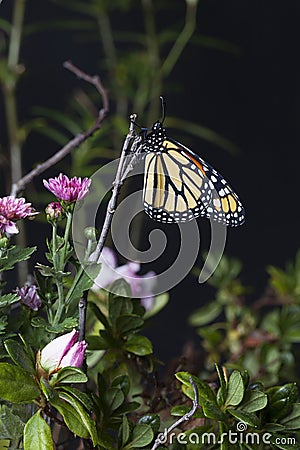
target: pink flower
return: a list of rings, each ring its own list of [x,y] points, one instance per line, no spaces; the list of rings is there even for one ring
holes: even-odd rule
[[[18,220],[38,214],[33,208],[30,203],[26,203],[26,200],[23,198],[17,198],[13,196],[8,196],[0,198],[0,232],[2,235],[5,234],[8,236],[19,233],[19,230],[15,222]]]
[[[85,341],[78,341],[79,332],[74,329],[72,332],[63,335],[56,338],[48,344],[41,350],[40,363],[43,368],[48,372],[52,372],[68,366],[79,367],[82,365],[87,344]]]
[[[141,302],[145,309],[149,310],[152,308],[154,300],[153,295],[153,289],[156,282],[156,276],[155,272],[151,271],[142,276],[137,274],[140,269],[140,264],[135,262],[129,262],[121,266],[117,266],[117,261],[115,253],[110,249],[104,246],[100,259],[101,264],[102,264],[100,272],[98,276],[95,280],[92,289],[96,291],[100,288],[106,288],[118,279],[122,278],[130,285],[132,297],[137,298],[141,298]]]
[[[37,286],[32,284],[25,284],[24,286],[20,288],[16,288],[15,292],[20,296],[20,302],[34,311],[36,311],[41,307],[42,303],[40,298],[37,292]]]
[[[76,202],[78,200],[82,200],[88,193],[91,182],[92,181],[88,178],[81,179],[81,178],[74,177],[70,179],[64,174],[60,173],[58,177],[54,178],[50,178],[48,181],[44,180],[43,181],[44,186],[58,198],[56,199],[70,203]]]

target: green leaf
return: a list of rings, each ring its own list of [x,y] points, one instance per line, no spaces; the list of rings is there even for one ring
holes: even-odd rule
[[[139,356],[143,356],[148,355],[153,353],[153,350],[151,341],[146,337],[139,335],[131,335],[128,339],[124,345],[124,349],[134,354]]]
[[[123,392],[118,388],[110,388],[105,391],[104,396],[105,400],[108,410],[109,414],[110,414],[114,411],[121,406],[125,399]]]
[[[40,381],[40,385],[44,395],[48,401],[52,401],[53,399],[57,398],[57,393],[53,387],[50,384],[48,380],[42,377],[41,377]]]
[[[5,257],[1,257],[0,260],[0,272],[13,269],[16,263],[26,260],[36,251],[36,247],[30,247],[22,248],[18,246],[11,246],[13,247],[9,247],[6,251]]]
[[[134,331],[141,328],[144,324],[144,320],[139,316],[134,314],[129,314],[125,315],[122,315],[116,319],[116,328],[120,334],[126,334],[129,332]]]
[[[128,442],[130,434],[130,430],[128,420],[126,416],[127,415],[123,415],[122,423],[121,428],[121,442],[123,447],[127,442]]]
[[[158,432],[160,425],[160,416],[157,414],[148,414],[144,416],[143,416],[138,420],[138,424],[145,424],[149,425],[152,429],[154,434],[158,433]]]
[[[115,411],[114,415],[119,416],[123,414],[132,412],[138,409],[141,405],[139,402],[135,402],[135,401],[133,402],[125,402]]]
[[[185,394],[190,398],[192,399],[194,398],[194,394],[193,389],[191,385],[190,378],[192,378],[198,389],[198,392],[200,400],[208,400],[214,402],[216,405],[216,397],[214,393],[208,384],[204,383],[203,381],[198,378],[194,376],[192,376],[187,372],[177,372],[175,375],[177,379],[183,383],[188,389],[184,389]]]
[[[90,302],[89,303],[89,309],[104,326],[107,329],[111,328],[110,327],[107,317],[103,314],[99,307],[92,301]]]
[[[54,406],[59,412],[62,415],[67,426],[71,432],[83,438],[87,439],[91,436],[88,430],[84,425],[81,420],[80,414],[78,413],[77,409],[73,406],[67,403],[59,399],[61,398],[57,398],[50,403]]]
[[[2,315],[0,318],[0,334],[4,334],[7,326],[8,324],[8,317],[6,315]]]
[[[282,419],[281,419],[280,423],[284,425],[286,430],[295,430],[300,429],[300,403],[296,403],[295,405],[294,403],[291,413]]]
[[[46,328],[47,324],[46,320],[42,317],[38,316],[31,319],[31,325],[36,328]]]
[[[61,323],[54,325],[46,324],[46,328],[45,326],[46,331],[50,332],[51,333],[59,334],[72,329],[78,326],[78,319],[75,317],[66,317]]]
[[[116,297],[115,295],[111,294],[110,293],[109,300],[109,319],[113,327],[115,325],[120,316],[126,316],[131,314],[133,310],[133,305],[132,301],[128,298]]]
[[[6,33],[8,35],[10,34],[12,26],[11,25],[9,21],[8,23],[8,21],[1,18],[0,19],[0,28],[2,28]]]
[[[65,392],[59,391],[59,399],[54,399],[51,403],[60,413],[63,417],[66,424],[72,433],[86,439],[91,438],[93,442],[94,446],[96,446],[98,441],[96,426],[94,421],[88,414],[82,405],[80,401],[79,401],[71,395]]]
[[[120,375],[115,378],[114,379],[111,384],[112,387],[119,387],[122,391],[125,397],[128,395],[130,388],[130,380],[128,376],[129,375]]]
[[[54,450],[53,440],[52,439],[51,430],[49,426],[46,422],[41,416],[39,411],[33,415],[25,425],[24,434],[24,450]]]
[[[88,410],[86,411],[92,411],[93,407],[93,402],[89,395],[84,392],[83,392],[78,389],[72,387],[66,386],[60,386],[58,391],[62,391],[66,392],[81,402],[83,406]]]
[[[206,417],[218,420],[224,420],[226,416],[224,414],[219,407],[217,403],[216,396],[208,384],[204,383],[203,381],[196,377],[191,375],[187,372],[179,372],[175,374],[176,378],[180,380],[183,384],[182,388],[185,395],[192,399],[194,398],[194,391],[192,387],[190,382],[190,378],[192,378],[198,389],[199,403],[201,404],[205,417]]]
[[[0,296],[0,308],[6,307],[16,302],[20,301],[20,296],[16,294],[12,293],[8,293],[10,294],[7,294]]]
[[[188,413],[191,409],[189,406],[185,405],[177,405],[173,407],[172,406],[171,413],[174,416],[179,416],[181,417]],[[197,409],[193,416],[193,418],[203,418],[205,417],[201,409]]]
[[[121,297],[122,299],[122,297],[126,298],[126,297],[130,298],[132,294],[131,293],[130,285],[123,279],[121,278],[112,283],[111,288],[112,296]],[[109,298],[109,302],[111,299],[112,298]]]
[[[164,293],[154,297],[153,304],[150,310],[145,312],[144,316],[144,319],[147,319],[154,316],[166,306],[169,300],[169,295],[168,293]]]
[[[220,385],[220,386],[217,393],[217,402],[220,406],[224,404],[226,400],[227,392],[227,386],[223,370],[217,363],[216,365],[216,370],[218,374]]]
[[[226,419],[226,417],[217,404],[218,403],[208,400],[203,400],[202,399],[201,404],[205,417],[216,420],[221,421],[227,420]]]
[[[243,401],[240,405],[240,408],[244,411],[251,413],[262,409],[265,408],[268,402],[268,396],[264,393],[258,390],[247,390],[244,397]]]
[[[244,394],[244,386],[243,379],[239,371],[238,370],[234,370],[231,374],[229,378],[227,389],[226,405],[228,406],[230,405],[235,406],[240,404],[243,398]]]
[[[0,363],[0,398],[14,403],[30,403],[36,399],[40,396],[40,392],[35,382],[31,376],[30,373],[19,367],[6,363]]]
[[[132,434],[132,438],[131,442],[126,445],[123,450],[127,450],[131,449],[140,448],[144,447],[150,444],[154,437],[154,434],[152,429],[149,425],[145,424],[138,424],[133,430]]]
[[[84,271],[81,275],[79,280],[75,277],[72,285],[67,295],[65,300],[66,304],[68,304],[74,301],[79,300],[82,296],[84,291],[88,291],[93,285],[95,279],[99,273],[101,268],[101,264],[93,264],[85,268]]]
[[[268,419],[270,422],[279,420],[283,418],[291,412],[294,403],[297,401],[298,391],[296,383],[289,383],[282,386],[276,386],[269,388],[266,392],[269,398],[268,413]]]
[[[88,381],[88,377],[86,375],[81,369],[74,367],[65,367],[61,369],[58,372],[52,376],[50,383],[52,385],[66,384],[73,383],[85,383]]]
[[[227,412],[229,413],[234,417],[240,421],[244,422],[248,425],[252,427],[257,428],[259,425],[259,420],[257,416],[253,413],[251,413],[244,411],[240,409],[229,409],[228,407]]]
[[[88,336],[86,340],[87,340],[89,352],[91,350],[107,350],[105,349],[109,348],[109,343],[103,336],[99,336],[91,335],[89,336]]]
[[[12,339],[9,339],[5,340],[4,345],[13,362],[20,367],[33,374],[35,373],[35,367],[34,363],[31,358],[30,358],[23,345]]]
[[[213,321],[219,316],[222,311],[222,305],[216,302],[212,302],[198,309],[189,317],[189,321],[190,325],[195,326],[202,326],[212,322]]]
[[[0,406],[0,439],[15,439],[22,436],[25,424],[18,415],[14,414],[11,407],[4,404]]]
[[[40,272],[42,276],[47,277],[62,278],[67,276],[70,275],[70,272],[57,271],[54,267],[49,266],[38,263],[37,263],[35,267]]]

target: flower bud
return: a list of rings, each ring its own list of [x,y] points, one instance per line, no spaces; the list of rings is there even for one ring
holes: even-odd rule
[[[48,221],[50,222],[62,220],[64,217],[64,212],[62,207],[60,203],[58,202],[50,202],[45,209],[47,220]]]
[[[33,284],[26,284],[20,288],[16,288],[15,292],[20,296],[20,302],[34,311],[36,311],[41,307],[42,303],[40,298],[37,292],[37,286]]]
[[[56,338],[48,344],[41,350],[40,359],[40,366],[48,372],[53,372],[67,366],[80,367],[83,361],[87,344],[83,341],[78,342],[79,332],[74,329],[72,332],[63,335]]]
[[[98,232],[97,231],[94,227],[86,227],[84,230],[84,235],[88,241],[89,240],[90,240],[94,242],[96,241]]]
[[[4,250],[7,249],[7,248],[9,244],[10,240],[7,236],[4,235],[0,237],[0,250]]]

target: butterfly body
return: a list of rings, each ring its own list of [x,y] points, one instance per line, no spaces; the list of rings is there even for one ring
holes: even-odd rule
[[[154,220],[165,223],[186,222],[198,217],[206,217],[229,226],[238,226],[244,222],[244,209],[237,195],[223,177],[209,164],[188,148],[168,136],[160,121],[156,121],[153,126],[151,131],[145,135],[142,149],[145,153],[145,167],[143,197],[145,212]]]

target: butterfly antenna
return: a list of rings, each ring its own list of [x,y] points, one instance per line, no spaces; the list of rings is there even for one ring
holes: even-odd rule
[[[161,123],[162,125],[165,119],[166,113],[166,102],[163,96],[160,96],[161,104],[162,114]]]

